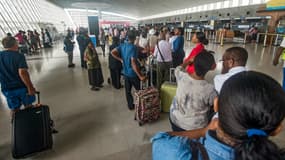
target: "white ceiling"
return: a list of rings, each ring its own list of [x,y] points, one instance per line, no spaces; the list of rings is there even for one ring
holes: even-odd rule
[[[145,17],[154,15],[155,14],[159,14],[163,12],[166,12],[175,10],[182,9],[214,2],[222,1],[224,0],[48,0],[64,8],[96,9],[99,9],[103,11],[112,12],[129,16],[137,18]]]

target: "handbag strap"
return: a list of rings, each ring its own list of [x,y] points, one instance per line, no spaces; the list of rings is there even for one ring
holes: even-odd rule
[[[159,47],[159,44],[157,40],[157,47],[160,55],[163,62],[165,63],[165,60],[163,56]]]
[[[210,160],[207,152],[205,148],[200,142],[191,140],[190,143],[191,150],[192,152],[192,156],[191,160],[198,160],[199,151],[200,151],[202,158],[202,160]]]

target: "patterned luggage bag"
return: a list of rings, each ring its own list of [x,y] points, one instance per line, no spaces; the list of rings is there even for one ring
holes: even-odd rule
[[[137,120],[139,124],[139,126],[142,126],[143,124],[155,121],[159,119],[161,110],[160,105],[159,91],[154,87],[152,86],[147,87],[144,90],[143,83],[142,81],[141,83],[141,90],[137,91],[134,95],[135,103],[135,120]],[[150,68],[150,71],[152,75],[152,73],[152,68]],[[148,82],[146,82],[146,85],[148,86]],[[152,78],[152,76],[151,75],[151,80]]]

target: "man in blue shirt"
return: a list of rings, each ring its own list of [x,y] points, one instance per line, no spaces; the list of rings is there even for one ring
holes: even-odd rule
[[[184,33],[183,28],[180,27],[175,29],[175,34],[177,37],[173,42],[173,54],[172,52],[173,60],[173,67],[175,68],[183,63],[183,60],[185,56],[184,47],[184,36],[183,38]]]
[[[142,75],[137,64],[138,48],[134,45],[134,41],[136,40],[136,35],[134,31],[129,31],[128,34],[128,42],[122,44],[118,47],[112,50],[111,55],[115,58],[121,62],[123,66],[123,73],[125,77],[125,88],[126,96],[128,104],[128,108],[132,110],[134,109],[133,98],[131,92],[132,86],[134,86],[136,90],[140,90],[140,80],[143,81],[147,78],[146,77]]]
[[[2,45],[6,49],[0,52],[0,78],[1,88],[3,95],[7,98],[7,102],[12,114],[20,109],[21,105],[28,107],[36,100],[34,95],[36,91],[30,79],[28,71],[27,72],[28,67],[24,55],[18,52],[18,43],[14,37],[5,37],[2,41]]]

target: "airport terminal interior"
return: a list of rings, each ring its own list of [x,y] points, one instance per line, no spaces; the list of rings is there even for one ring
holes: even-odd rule
[[[26,59],[30,78],[36,90],[40,92],[41,103],[49,106],[51,117],[58,133],[52,135],[53,139],[53,145],[51,149],[29,155],[24,159],[55,160],[148,160],[153,159],[151,138],[158,132],[167,132],[172,131],[169,113],[162,110],[158,119],[152,122],[141,125],[134,118],[137,110],[130,110],[125,96],[125,84],[123,75],[119,81],[123,85],[118,89],[114,88],[110,82],[111,74],[109,69],[111,52],[110,47],[116,35],[123,43],[127,43],[125,39],[129,32],[133,31],[137,32],[137,39],[141,38],[140,33],[146,33],[148,38],[162,32],[173,33],[176,28],[182,28],[183,33],[185,57],[188,57],[195,45],[191,39],[198,32],[202,32],[209,42],[205,49],[212,51],[216,64],[216,68],[208,72],[205,78],[210,84],[214,84],[213,78],[222,72],[223,64],[223,55],[229,47],[241,47],[247,49],[248,55],[246,69],[263,73],[273,78],[281,85],[283,81],[283,63],[280,58],[278,66],[273,65],[274,58],[280,49],[282,41],[285,36],[285,4],[283,0],[202,0],[198,1],[190,0],[178,0],[174,1],[168,0],[118,0],[114,1],[110,0],[0,0],[0,39],[9,36],[15,37],[19,45],[19,54],[23,54]],[[82,32],[86,32],[96,49],[101,65],[104,82],[98,91],[90,86],[89,70],[82,66],[80,48],[77,38]],[[0,160],[12,160],[13,132],[13,119],[5,96],[1,91],[0,96]],[[73,65],[69,64],[65,41],[68,36],[74,44],[73,53]],[[285,148],[285,129],[276,136],[269,138],[281,148]],[[142,58],[147,62],[140,65],[150,65],[149,58]],[[19,30],[26,38],[18,39]],[[0,47],[1,52],[6,49],[1,42]],[[137,90],[133,88],[131,93],[135,96]],[[153,54],[150,46],[147,55]]]

